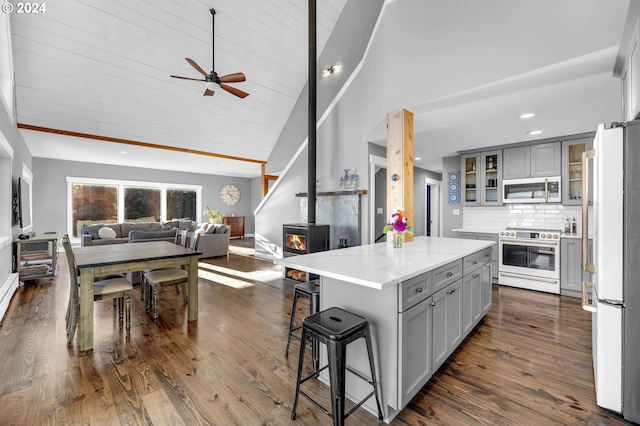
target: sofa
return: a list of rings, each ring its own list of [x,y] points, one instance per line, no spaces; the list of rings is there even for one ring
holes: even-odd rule
[[[229,225],[217,224],[200,224],[196,230],[196,231],[188,234],[189,238],[195,238],[197,234],[201,234],[197,245],[195,249],[202,252],[199,258],[207,258],[223,256],[227,256],[227,261],[228,259],[229,245],[231,232],[231,228]]]
[[[81,246],[91,246],[129,243],[130,232],[135,231],[138,239],[144,239],[144,235],[139,232],[156,232],[153,236],[151,234],[147,235],[147,239],[152,240],[162,239],[173,242],[175,237],[175,229],[186,229],[193,232],[196,228],[196,222],[188,219],[176,219],[165,222],[136,222],[84,224],[81,229]],[[157,234],[161,231],[170,231],[173,230],[173,236],[168,232]]]

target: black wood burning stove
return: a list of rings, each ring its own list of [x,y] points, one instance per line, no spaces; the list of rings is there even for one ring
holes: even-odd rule
[[[297,224],[283,224],[283,253],[284,257],[288,257],[312,253],[325,251],[329,250],[330,244],[329,225],[322,225],[303,223]],[[285,268],[285,277],[297,281],[311,281],[319,278],[317,275],[304,272],[290,268]]]

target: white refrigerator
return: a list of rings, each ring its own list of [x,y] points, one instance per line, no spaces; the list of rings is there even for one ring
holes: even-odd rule
[[[601,124],[594,139],[594,148],[583,155],[583,234],[582,269],[591,273],[592,282],[583,282],[583,308],[592,312],[592,349],[597,405],[622,414],[627,421],[640,423],[640,120],[626,123],[614,123],[608,128]],[[589,211],[588,187],[591,181],[593,186],[594,252],[591,263],[587,255]],[[592,177],[589,172],[589,160],[593,160]],[[592,288],[591,302],[588,299],[588,290]]]

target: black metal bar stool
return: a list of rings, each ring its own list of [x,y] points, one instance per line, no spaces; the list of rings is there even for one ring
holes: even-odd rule
[[[301,344],[297,375],[296,393],[291,418],[295,421],[298,398],[301,394],[333,418],[333,425],[343,425],[345,419],[371,397],[375,395],[378,412],[378,418],[382,421],[382,412],[378,392],[369,323],[368,319],[336,307],[332,307],[305,318],[303,322],[301,340],[310,337],[327,346],[328,364],[303,379],[301,378],[303,369],[305,346]],[[301,384],[327,368],[329,369],[332,409],[331,413],[299,388]],[[371,372],[371,380],[346,365],[346,349],[348,344],[360,338],[365,338]],[[345,415],[345,397],[346,369],[374,387],[372,392],[356,405]]]
[[[294,327],[295,314],[298,298],[303,297],[310,300],[310,316],[319,312],[319,302],[320,290],[317,281],[313,281],[309,282],[302,282],[294,286],[294,291],[292,308],[287,343],[285,351],[285,356],[287,358],[292,337],[298,340],[301,340],[301,346],[303,341],[295,332],[303,327],[302,326]],[[318,345],[316,341],[312,341],[313,365],[316,370],[319,364],[318,357]]]

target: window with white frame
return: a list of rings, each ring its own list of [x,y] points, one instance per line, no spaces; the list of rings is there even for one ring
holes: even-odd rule
[[[149,182],[125,181],[120,180],[67,177],[68,191],[68,232],[74,239],[80,236],[82,225],[88,223],[107,223],[130,222],[163,221],[178,218],[187,218],[196,221],[200,218],[202,185]]]

